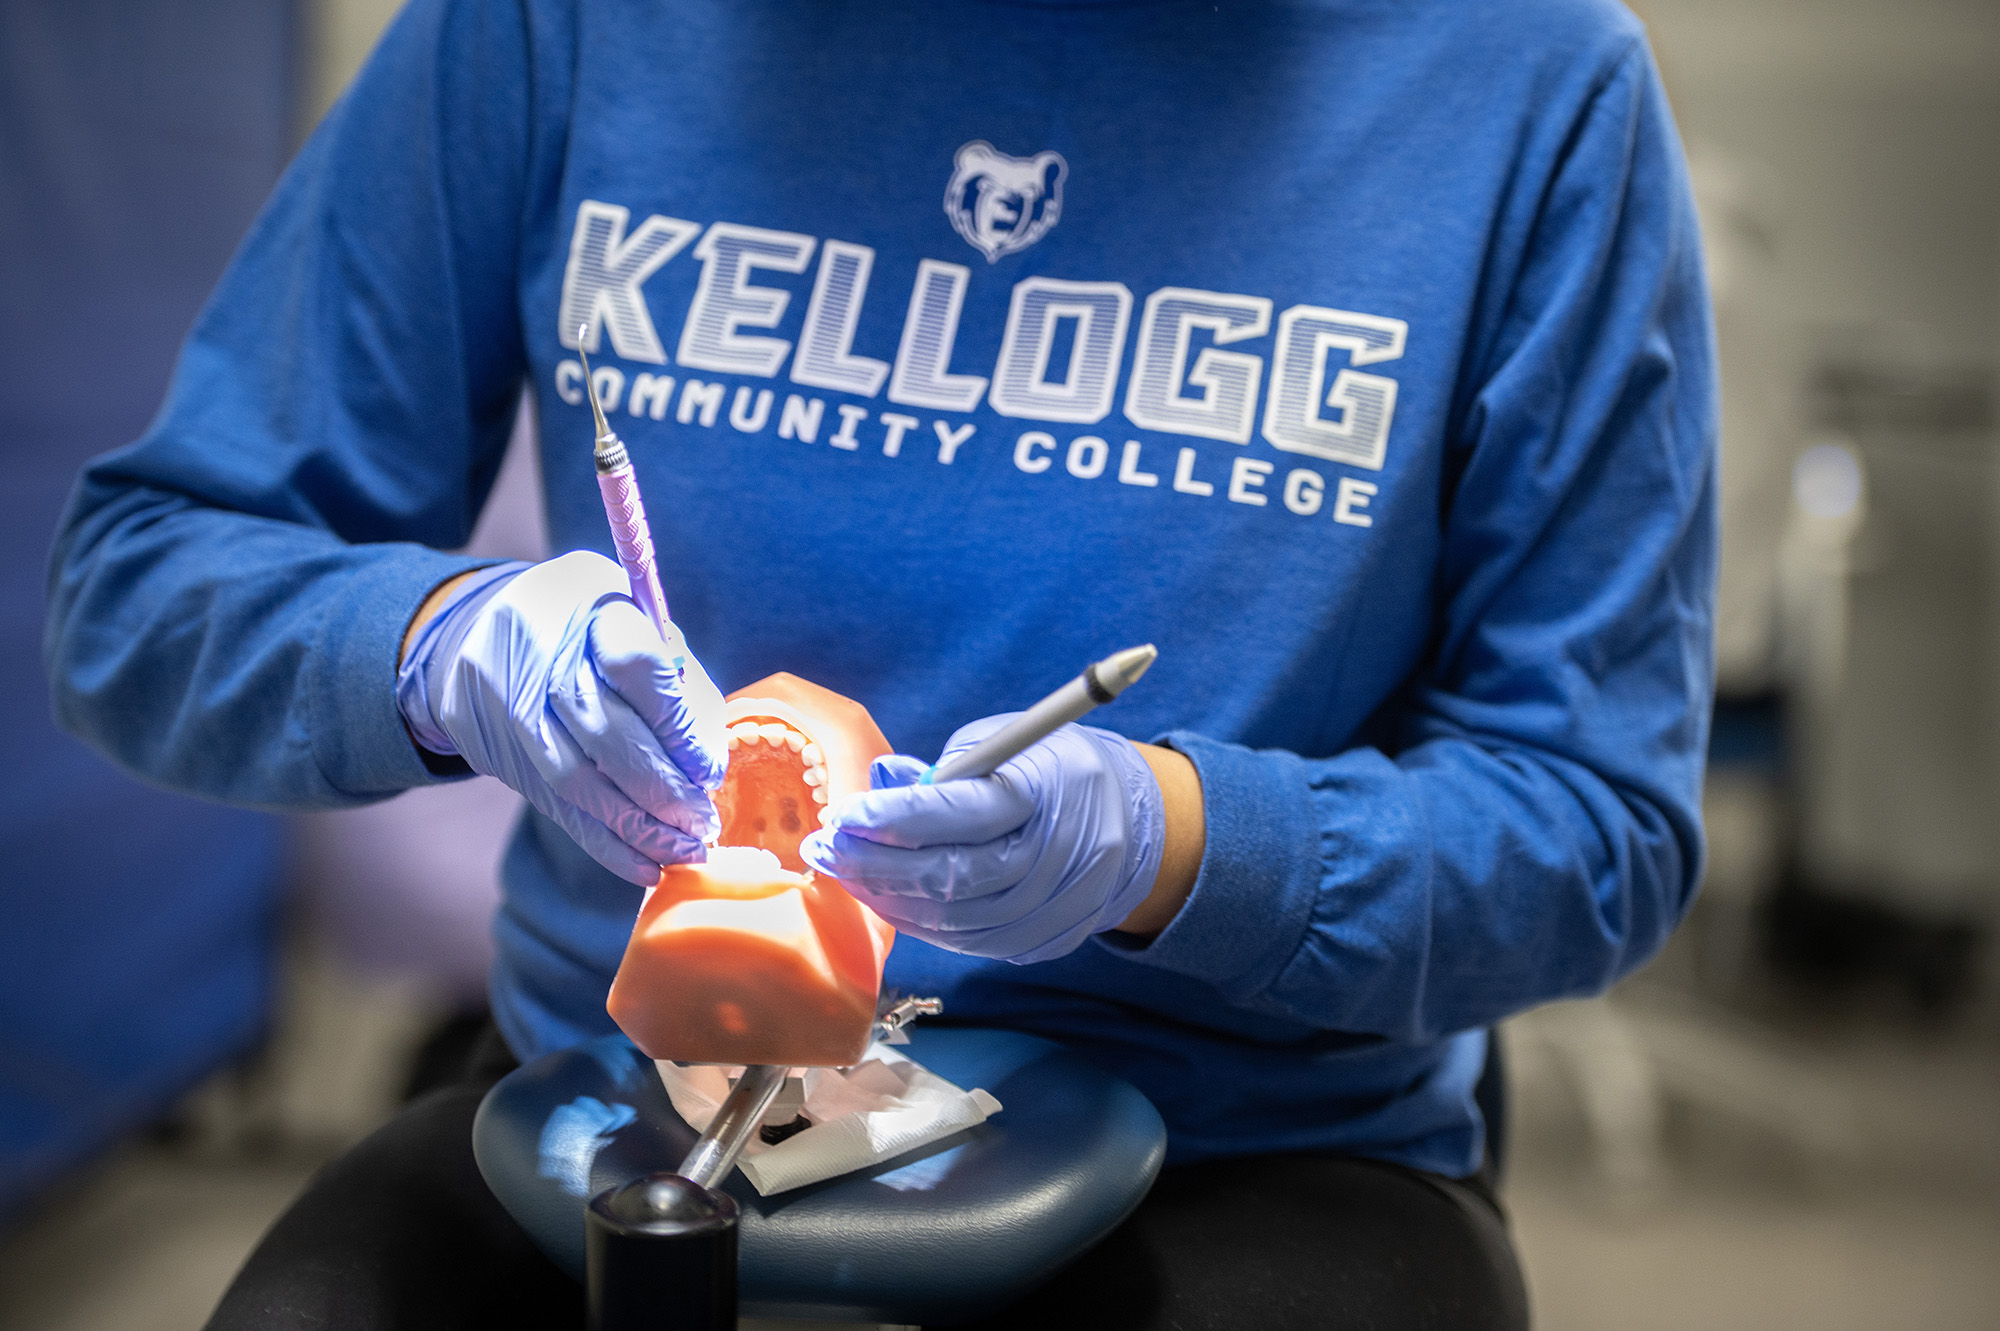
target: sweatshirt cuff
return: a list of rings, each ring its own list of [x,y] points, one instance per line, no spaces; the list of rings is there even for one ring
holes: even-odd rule
[[[342,793],[360,800],[385,797],[413,787],[432,784],[461,773],[435,771],[426,764],[398,709],[395,685],[403,637],[414,614],[434,589],[460,574],[503,561],[445,554],[418,545],[382,546],[380,557],[359,567],[342,570],[342,593],[326,605],[309,666],[308,681],[312,754],[327,782]]]
[[[1165,929],[1148,943],[1111,933],[1097,936],[1124,958],[1204,981],[1235,1002],[1265,991],[1299,949],[1309,925],[1320,878],[1319,834],[1310,800],[1309,775],[1305,762],[1291,752],[1251,750],[1176,730],[1153,741],[1184,754],[1195,765],[1203,790],[1206,842],[1196,881],[1187,902]]]
[[[395,687],[397,705],[428,769],[437,774],[455,771],[469,774],[471,769],[458,755],[458,749],[435,715],[432,690],[442,687],[456,653],[479,610],[507,583],[531,565],[524,561],[511,561],[482,569],[464,579],[410,641],[397,668]]]

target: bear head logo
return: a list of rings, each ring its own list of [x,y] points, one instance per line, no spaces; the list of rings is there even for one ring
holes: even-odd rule
[[[1067,162],[1058,152],[1044,151],[1026,159],[1004,154],[982,139],[966,143],[957,150],[944,201],[945,212],[959,235],[984,254],[989,263],[1033,245],[1059,221]]]

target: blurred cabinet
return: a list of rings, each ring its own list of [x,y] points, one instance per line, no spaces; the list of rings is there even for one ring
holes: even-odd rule
[[[1804,714],[1802,868],[1820,886],[1929,914],[1995,915],[2000,895],[2000,599],[2000,461],[1996,460],[1990,378],[1979,371],[1836,358],[1821,365],[1813,380],[1811,413],[1821,429],[1845,440],[1863,462],[1867,507],[1846,559],[1844,629],[1828,643],[1841,659],[1819,664],[1820,688],[1809,690]]]

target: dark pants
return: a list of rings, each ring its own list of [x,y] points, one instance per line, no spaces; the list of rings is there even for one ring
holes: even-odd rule
[[[1392,1165],[1326,1155],[1294,1154],[1199,1164],[1166,1170],[1139,1210],[1113,1234],[1021,1304],[978,1324],[981,1328],[1087,1328],[1091,1331],[1287,1331],[1291,1328],[1435,1328],[1468,1331],[1527,1327],[1524,1286],[1499,1210],[1480,1181],[1457,1182]],[[583,1323],[582,1289],[545,1258],[488,1191],[475,1166],[470,1145],[472,1118],[485,1091],[512,1063],[493,1039],[465,1079],[426,1095],[321,1172],[254,1250],[208,1324],[209,1331],[458,1331],[556,1331]]]

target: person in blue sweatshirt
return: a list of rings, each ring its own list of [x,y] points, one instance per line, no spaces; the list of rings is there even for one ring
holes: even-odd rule
[[[284,808],[352,805],[479,770],[532,802],[506,856],[491,1000],[503,1047],[479,1079],[418,1103],[319,1179],[253,1255],[212,1326],[389,1326],[418,1306],[431,1326],[563,1325],[578,1296],[486,1195],[469,1158],[471,1109],[497,1069],[611,1030],[603,997],[657,865],[700,857],[725,756],[715,694],[787,668],[865,703],[899,751],[806,845],[899,929],[887,983],[943,998],[952,1017],[1055,1037],[1140,1087],[1169,1125],[1168,1169],[1132,1221],[998,1326],[1524,1326],[1527,1314],[1475,1095],[1496,1021],[1542,1001],[1599,992],[1653,955],[1688,907],[1700,870],[1699,788],[1711,686],[1715,415],[1712,349],[1695,218],[1672,121],[1638,23],[1609,0],[1046,3],[764,0],[414,0],[286,175],[188,339],[165,406],[144,437],[85,470],[55,550],[46,652],[60,719],[150,780],[230,801]],[[959,794],[910,784],[923,764],[1113,649],[1152,640],[1162,655],[1140,688]],[[582,351],[645,491],[675,623],[663,642],[626,598],[592,473]],[[558,558],[528,568],[461,557],[527,386]],[[1206,1219],[1251,1217],[1228,1243]]]

